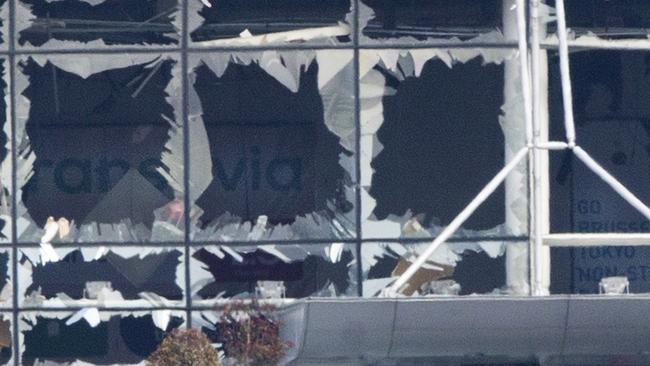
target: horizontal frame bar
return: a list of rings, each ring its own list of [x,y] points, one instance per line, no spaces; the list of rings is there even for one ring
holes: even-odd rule
[[[555,234],[544,235],[542,239],[545,246],[554,247],[583,247],[606,246],[650,246],[650,233],[559,233]]]
[[[192,247],[201,247],[217,245],[240,246],[281,245],[310,245],[339,243],[350,244],[355,244],[359,241],[355,238],[334,238],[330,239],[312,239],[278,240],[238,241],[216,241],[212,240],[200,241],[192,241],[188,244]],[[183,247],[185,242],[175,242],[78,242],[52,243],[54,248],[99,247],[161,247],[168,248]],[[450,238],[445,242],[454,243],[481,242],[489,241],[520,242],[529,240],[529,236],[494,236],[490,237],[482,236],[474,237],[454,237]],[[428,242],[435,240],[436,236],[429,237],[380,238],[367,238],[361,239],[361,243],[413,243]],[[15,245],[19,248],[40,248],[40,242],[20,242]],[[4,248],[11,248],[12,243],[0,243],[0,251]]]

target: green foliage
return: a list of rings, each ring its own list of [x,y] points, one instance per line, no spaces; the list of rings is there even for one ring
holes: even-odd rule
[[[226,356],[234,358],[239,366],[272,366],[277,364],[292,346],[291,342],[286,342],[281,339],[280,334],[281,322],[274,317],[276,309],[274,305],[261,305],[254,299],[250,302],[237,301],[225,306],[219,321],[220,336]]]
[[[221,366],[218,353],[212,345],[206,335],[199,330],[193,329],[175,329],[164,339],[158,348],[146,361],[146,365],[151,366]]]

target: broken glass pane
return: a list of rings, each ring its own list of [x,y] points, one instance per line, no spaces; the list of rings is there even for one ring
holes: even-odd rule
[[[316,0],[276,0],[272,1],[262,0],[247,0],[243,1],[225,0],[205,0],[189,2],[190,31],[191,39],[199,45],[209,46],[227,43],[256,45],[260,44],[313,41],[323,43],[349,42],[351,37],[350,25],[345,22],[351,6],[349,0],[329,0],[324,2]]]
[[[274,52],[235,54],[218,54],[197,60],[192,77],[193,97],[190,101],[191,115],[190,155],[193,163],[191,167],[192,227],[194,240],[243,240],[353,237],[355,232],[354,195],[354,102],[352,82],[352,51],[309,51],[280,53]]]
[[[7,104],[8,94],[8,85],[7,81],[9,77],[4,59],[0,59],[0,75],[3,75],[0,79],[0,243],[9,243],[11,240],[11,210],[12,174],[11,153],[10,155],[11,143],[10,139],[11,133],[11,124],[7,122],[7,118],[8,108]]]
[[[181,240],[183,236],[182,133],[177,112],[180,108],[180,82],[178,63],[175,59],[144,55],[139,57],[75,56],[23,59],[19,64],[18,91],[21,97],[18,109],[18,135],[20,139],[18,177],[20,200],[18,212],[20,218],[18,238],[23,241],[113,241]]]
[[[183,306],[183,291],[185,280],[182,248],[178,248],[106,247],[85,247],[83,248],[57,248],[51,251],[57,255],[53,257],[42,249],[21,249],[18,264],[19,288],[24,306],[65,307],[95,306],[102,307],[153,307],[174,304]]]
[[[12,301],[13,290],[13,286],[10,273],[11,269],[11,255],[9,249],[4,250],[0,250],[0,308],[11,307],[13,306]]]
[[[75,314],[67,313],[43,313],[33,312],[23,313],[20,326],[23,348],[21,364],[26,365],[42,364],[43,362],[72,363],[79,361],[97,365],[128,364],[140,363],[156,349],[168,331],[179,327],[185,322],[181,313],[174,313],[164,317],[158,315],[156,311],[152,313],[140,312],[131,315],[92,311],[88,307]]]
[[[371,0],[362,0],[361,4],[359,25],[362,29],[363,40],[387,40],[400,38],[404,41],[420,41],[434,39],[444,39],[467,40],[489,33],[499,32],[501,27],[502,9],[501,0]]]
[[[191,262],[192,291],[197,303],[204,299],[224,298],[229,297],[245,298],[255,296],[259,298],[289,298],[357,296],[357,265],[355,245],[338,243],[331,244],[313,244],[295,245],[291,244],[251,246],[211,246],[198,249],[193,252]]]
[[[650,204],[650,189],[647,183],[650,179],[650,102],[650,52],[599,50],[571,53],[570,60],[577,142],[588,154],[646,204]],[[650,233],[650,222],[568,150],[550,155],[551,215],[551,232],[603,233]],[[556,293],[598,293],[598,284],[603,277],[624,276],[629,279],[631,292],[650,292],[650,272],[647,263],[650,258],[650,247],[620,247],[604,246],[584,248],[553,248],[553,286],[551,290]],[[549,110],[552,139],[564,140],[563,109],[558,55],[552,53],[549,57]]]
[[[646,1],[632,0],[594,0],[590,1],[565,1],[566,24],[577,36],[588,35],[594,35],[606,39],[622,39],[626,38],[647,39],[650,33],[650,3]],[[555,32],[556,22],[549,23],[551,33]],[[555,7],[555,0],[547,0],[548,6]]]
[[[61,45],[60,41],[69,41],[80,42],[88,46],[148,44],[165,45],[178,43],[178,25],[175,18],[180,18],[177,0],[27,0],[19,0],[17,8],[17,30],[19,34],[18,43],[22,45],[41,46],[46,44],[50,46]]]
[[[408,296],[447,296],[481,294],[498,294],[505,293],[505,246],[503,242],[460,242],[442,244],[423,266],[419,268],[408,282],[402,293]],[[419,243],[362,243],[363,297],[372,297],[380,295],[381,291],[391,285],[415,260],[431,243],[431,241]]]
[[[7,48],[8,44],[9,14],[9,5],[8,1],[4,0],[0,0],[0,48]]]
[[[507,131],[503,112],[509,108],[504,100],[504,66],[497,64],[507,56],[507,52],[473,50],[468,53],[462,50],[434,50],[375,50],[362,52],[362,64],[375,65],[361,70],[361,107],[362,139],[361,143],[362,211],[364,237],[380,238],[407,236],[424,237],[437,235],[478,193],[504,166],[506,144],[522,144],[524,140],[523,131],[517,137],[514,131]],[[501,185],[465,223],[458,236],[490,236],[507,235],[510,231],[503,226],[505,218],[504,189]],[[485,63],[486,59],[493,59],[495,63]],[[511,136],[507,142],[503,135]]]

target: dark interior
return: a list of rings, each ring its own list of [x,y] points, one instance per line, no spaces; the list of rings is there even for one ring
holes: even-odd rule
[[[128,316],[122,317],[115,315],[106,322],[101,322],[98,326],[93,328],[83,319],[71,325],[64,324],[70,317],[61,319],[36,317],[36,322],[31,330],[23,331],[25,348],[22,354],[22,365],[33,365],[38,360],[48,360],[61,363],[71,362],[78,360],[98,365],[123,364],[130,364],[140,362],[153,352],[164,337],[165,332],[155,326],[150,315],[140,317]],[[170,331],[180,326],[184,320],[173,316],[166,331]]]
[[[212,298],[224,292],[223,296],[227,297],[246,292],[254,294],[257,281],[283,281],[286,289],[286,296],[290,298],[301,298],[310,296],[330,285],[334,285],[336,293],[331,295],[343,295],[352,284],[349,275],[349,266],[355,258],[350,250],[343,250],[340,261],[333,263],[318,255],[307,255],[305,259],[286,263],[274,256],[262,250],[245,253],[238,252],[243,258],[243,262],[238,262],[229,254],[224,251],[225,257],[221,258],[202,248],[192,256],[203,263],[205,268],[213,275],[215,281],[207,285],[197,293],[203,298]]]
[[[255,222],[260,215],[267,215],[271,224],[292,223],[298,215],[328,210],[328,202],[333,204],[336,210],[346,212],[353,208],[342,193],[345,182],[349,181],[349,176],[338,163],[340,154],[349,154],[339,143],[338,137],[328,130],[323,120],[323,106],[317,85],[317,65],[313,63],[301,72],[298,93],[292,92],[254,63],[247,66],[230,63],[223,76],[218,77],[205,65],[198,67],[194,86],[199,96],[203,111],[203,118],[209,139],[212,162],[213,180],[196,202],[204,211],[201,221],[205,226],[227,212],[248,221]]]
[[[456,64],[451,69],[439,60],[431,60],[426,63],[420,77],[410,77],[401,82],[393,74],[385,73],[387,85],[397,90],[396,94],[383,97],[384,122],[376,134],[384,149],[373,160],[371,164],[374,171],[370,193],[376,200],[375,215],[380,220],[392,215],[403,216],[408,210],[420,217],[420,221],[425,227],[432,224],[447,225],[501,169],[504,163],[504,138],[498,119],[503,101],[503,66],[483,65],[478,58],[463,64]],[[505,222],[504,191],[502,185],[466,222],[464,227],[470,229],[488,229]]]
[[[565,9],[567,26],[571,28],[579,34],[583,34],[590,31],[608,39],[629,38],[647,38],[647,30],[650,26],[650,2],[643,0],[582,0],[580,1],[565,1]],[[555,7],[555,0],[546,0],[550,6]],[[553,22],[548,25],[555,32],[555,23]]]
[[[365,36],[375,39],[404,37],[408,36],[422,40],[429,37],[444,38],[457,37],[463,39],[472,38],[481,33],[496,29],[501,27],[501,0],[362,0],[364,4],[372,8],[375,15],[363,30]]]
[[[161,160],[171,127],[169,120],[174,120],[173,108],[165,99],[167,95],[165,89],[171,78],[172,60],[158,60],[151,63],[110,70],[91,75],[87,79],[59,68],[50,63],[41,66],[30,59],[20,65],[30,84],[23,94],[31,103],[26,128],[31,148],[36,156],[32,176],[22,188],[22,199],[32,219],[39,225],[44,225],[48,216],[65,217],[78,223],[118,223],[124,219],[130,219],[133,224],[144,224],[150,228],[154,220],[153,211],[173,199],[173,191],[163,176],[155,170],[163,165]]]
[[[32,284],[25,290],[25,295],[29,295],[33,291],[40,289],[42,295],[48,298],[56,297],[58,293],[63,293],[75,299],[82,299],[86,282],[95,281],[110,281],[113,289],[119,291],[126,300],[140,299],[139,292],[152,292],[171,300],[180,300],[183,295],[182,290],[176,283],[176,268],[180,263],[181,252],[177,250],[158,254],[151,254],[140,259],[138,256],[124,258],[112,252],[97,260],[85,261],[80,250],[76,250],[65,256],[61,261],[48,263],[44,265],[40,264],[32,265]]]

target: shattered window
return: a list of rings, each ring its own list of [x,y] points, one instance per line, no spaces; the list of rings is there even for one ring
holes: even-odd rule
[[[191,167],[194,239],[246,240],[351,237],[355,235],[355,223],[353,182],[355,178],[354,155],[354,99],[350,85],[352,54],[346,51],[305,52],[246,54],[199,60],[194,70],[192,85],[199,102],[194,106],[197,119],[192,122],[191,156],[198,163]],[[329,57],[338,57],[335,63],[330,63]]]
[[[502,65],[484,63],[478,58],[460,61],[459,54],[442,50],[424,52],[378,51],[361,55],[378,63],[361,78],[362,118],[362,157],[368,160],[362,161],[363,177],[363,202],[364,234],[371,237],[434,236],[455,217],[503,166],[505,137],[500,124],[502,117],[504,74]],[[502,225],[505,219],[504,190],[501,186],[466,222],[459,235],[478,236],[506,235],[509,229]],[[382,103],[383,117],[376,103]]]
[[[32,307],[72,307],[81,305],[107,307],[137,306],[144,307],[152,307],[175,303],[182,307],[184,282],[183,257],[182,249],[149,250],[136,248],[114,247],[98,247],[78,249],[58,249],[56,258],[45,257],[40,249],[21,249],[18,270],[20,278],[20,290],[24,305]]]
[[[17,41],[20,46],[47,46],[56,47],[67,41],[87,46],[120,45],[169,45],[178,43],[179,24],[177,19],[180,15],[177,0],[18,0],[17,5],[18,27],[19,35]]]
[[[9,26],[9,2],[5,0],[0,0],[0,48],[6,48],[8,44],[8,38],[7,38]]]
[[[155,313],[135,313],[131,315],[121,315],[113,313],[83,310],[76,313],[25,313],[20,320],[21,338],[24,343],[21,361],[22,365],[31,365],[47,363],[56,363],[61,364],[83,362],[96,365],[129,364],[140,363],[154,351],[168,332],[183,325],[185,319],[179,314],[172,314],[162,319]]]
[[[482,242],[478,243],[454,241],[441,245],[423,266],[415,273],[402,293],[409,296],[463,295],[484,294],[501,294],[505,289],[506,282],[505,265],[505,257],[503,253],[503,248],[500,242]],[[400,276],[429,245],[430,241],[424,242],[409,242],[363,243],[362,248],[363,297],[373,297],[381,295],[382,290],[394,282],[396,277]]]
[[[190,34],[192,41],[201,46],[208,46],[224,44],[249,44],[253,45],[294,42],[334,43],[350,42],[351,34],[348,16],[351,10],[350,0],[329,0],[325,1],[313,0],[302,1],[292,0],[247,0],[243,1],[229,0],[198,0],[190,4]]]
[[[291,244],[251,246],[211,246],[198,249],[193,252],[192,257],[194,270],[192,275],[195,303],[207,299],[257,296],[264,298],[270,294],[274,294],[288,298],[357,296],[357,262],[355,246],[341,243],[333,243],[325,245]]]
[[[481,36],[482,40],[488,40],[495,41],[499,40],[501,24],[501,0],[361,0],[360,17],[359,22],[365,41],[374,40],[388,41],[400,39],[404,42],[423,41],[433,39],[468,40]],[[485,34],[493,34],[486,39]]]
[[[9,94],[7,81],[8,77],[8,69],[6,66],[5,59],[0,59],[0,74],[2,77],[0,80],[0,243],[7,243],[11,241],[11,237],[12,221],[11,217],[12,197],[12,175],[11,152],[11,125],[7,120]]]
[[[639,0],[619,0],[615,1],[603,0],[593,0],[589,1],[565,1],[566,25],[578,36],[595,36],[605,39],[613,40],[618,39],[647,39],[650,33],[650,2]],[[547,5],[555,8],[555,0],[547,0]],[[555,23],[550,23],[551,31],[555,32]]]
[[[650,202],[650,190],[648,186],[650,156],[650,51],[614,51],[602,50],[571,53],[570,60],[577,139],[581,147],[639,198],[642,202]],[[570,152],[566,151],[551,155],[551,231],[558,232],[599,233],[650,233],[650,222]],[[587,247],[571,249],[555,249],[557,257],[565,256],[572,260],[553,259],[558,292],[598,293],[598,284],[603,277],[627,276],[630,281],[630,292],[650,292],[650,267],[646,267],[650,254],[650,247]],[[549,56],[549,71],[551,134],[556,141],[562,139],[564,134],[558,60],[556,53]]]
[[[176,149],[172,146],[181,133],[180,124],[176,121],[174,111],[176,81],[172,80],[177,62],[173,59],[157,57],[141,63],[131,59],[109,59],[104,70],[96,59],[82,57],[80,63],[88,62],[85,69],[73,68],[62,59],[29,58],[20,62],[20,95],[26,107],[20,121],[21,142],[19,164],[24,175],[19,176],[21,222],[19,238],[25,241],[39,241],[44,233],[43,228],[49,223],[58,224],[60,231],[54,240],[67,241],[116,241],[179,240],[183,234],[182,207],[179,213],[175,206],[182,206],[182,186],[174,182],[175,178],[181,179],[182,173],[170,165],[174,160],[172,153],[182,154],[182,148]]]

